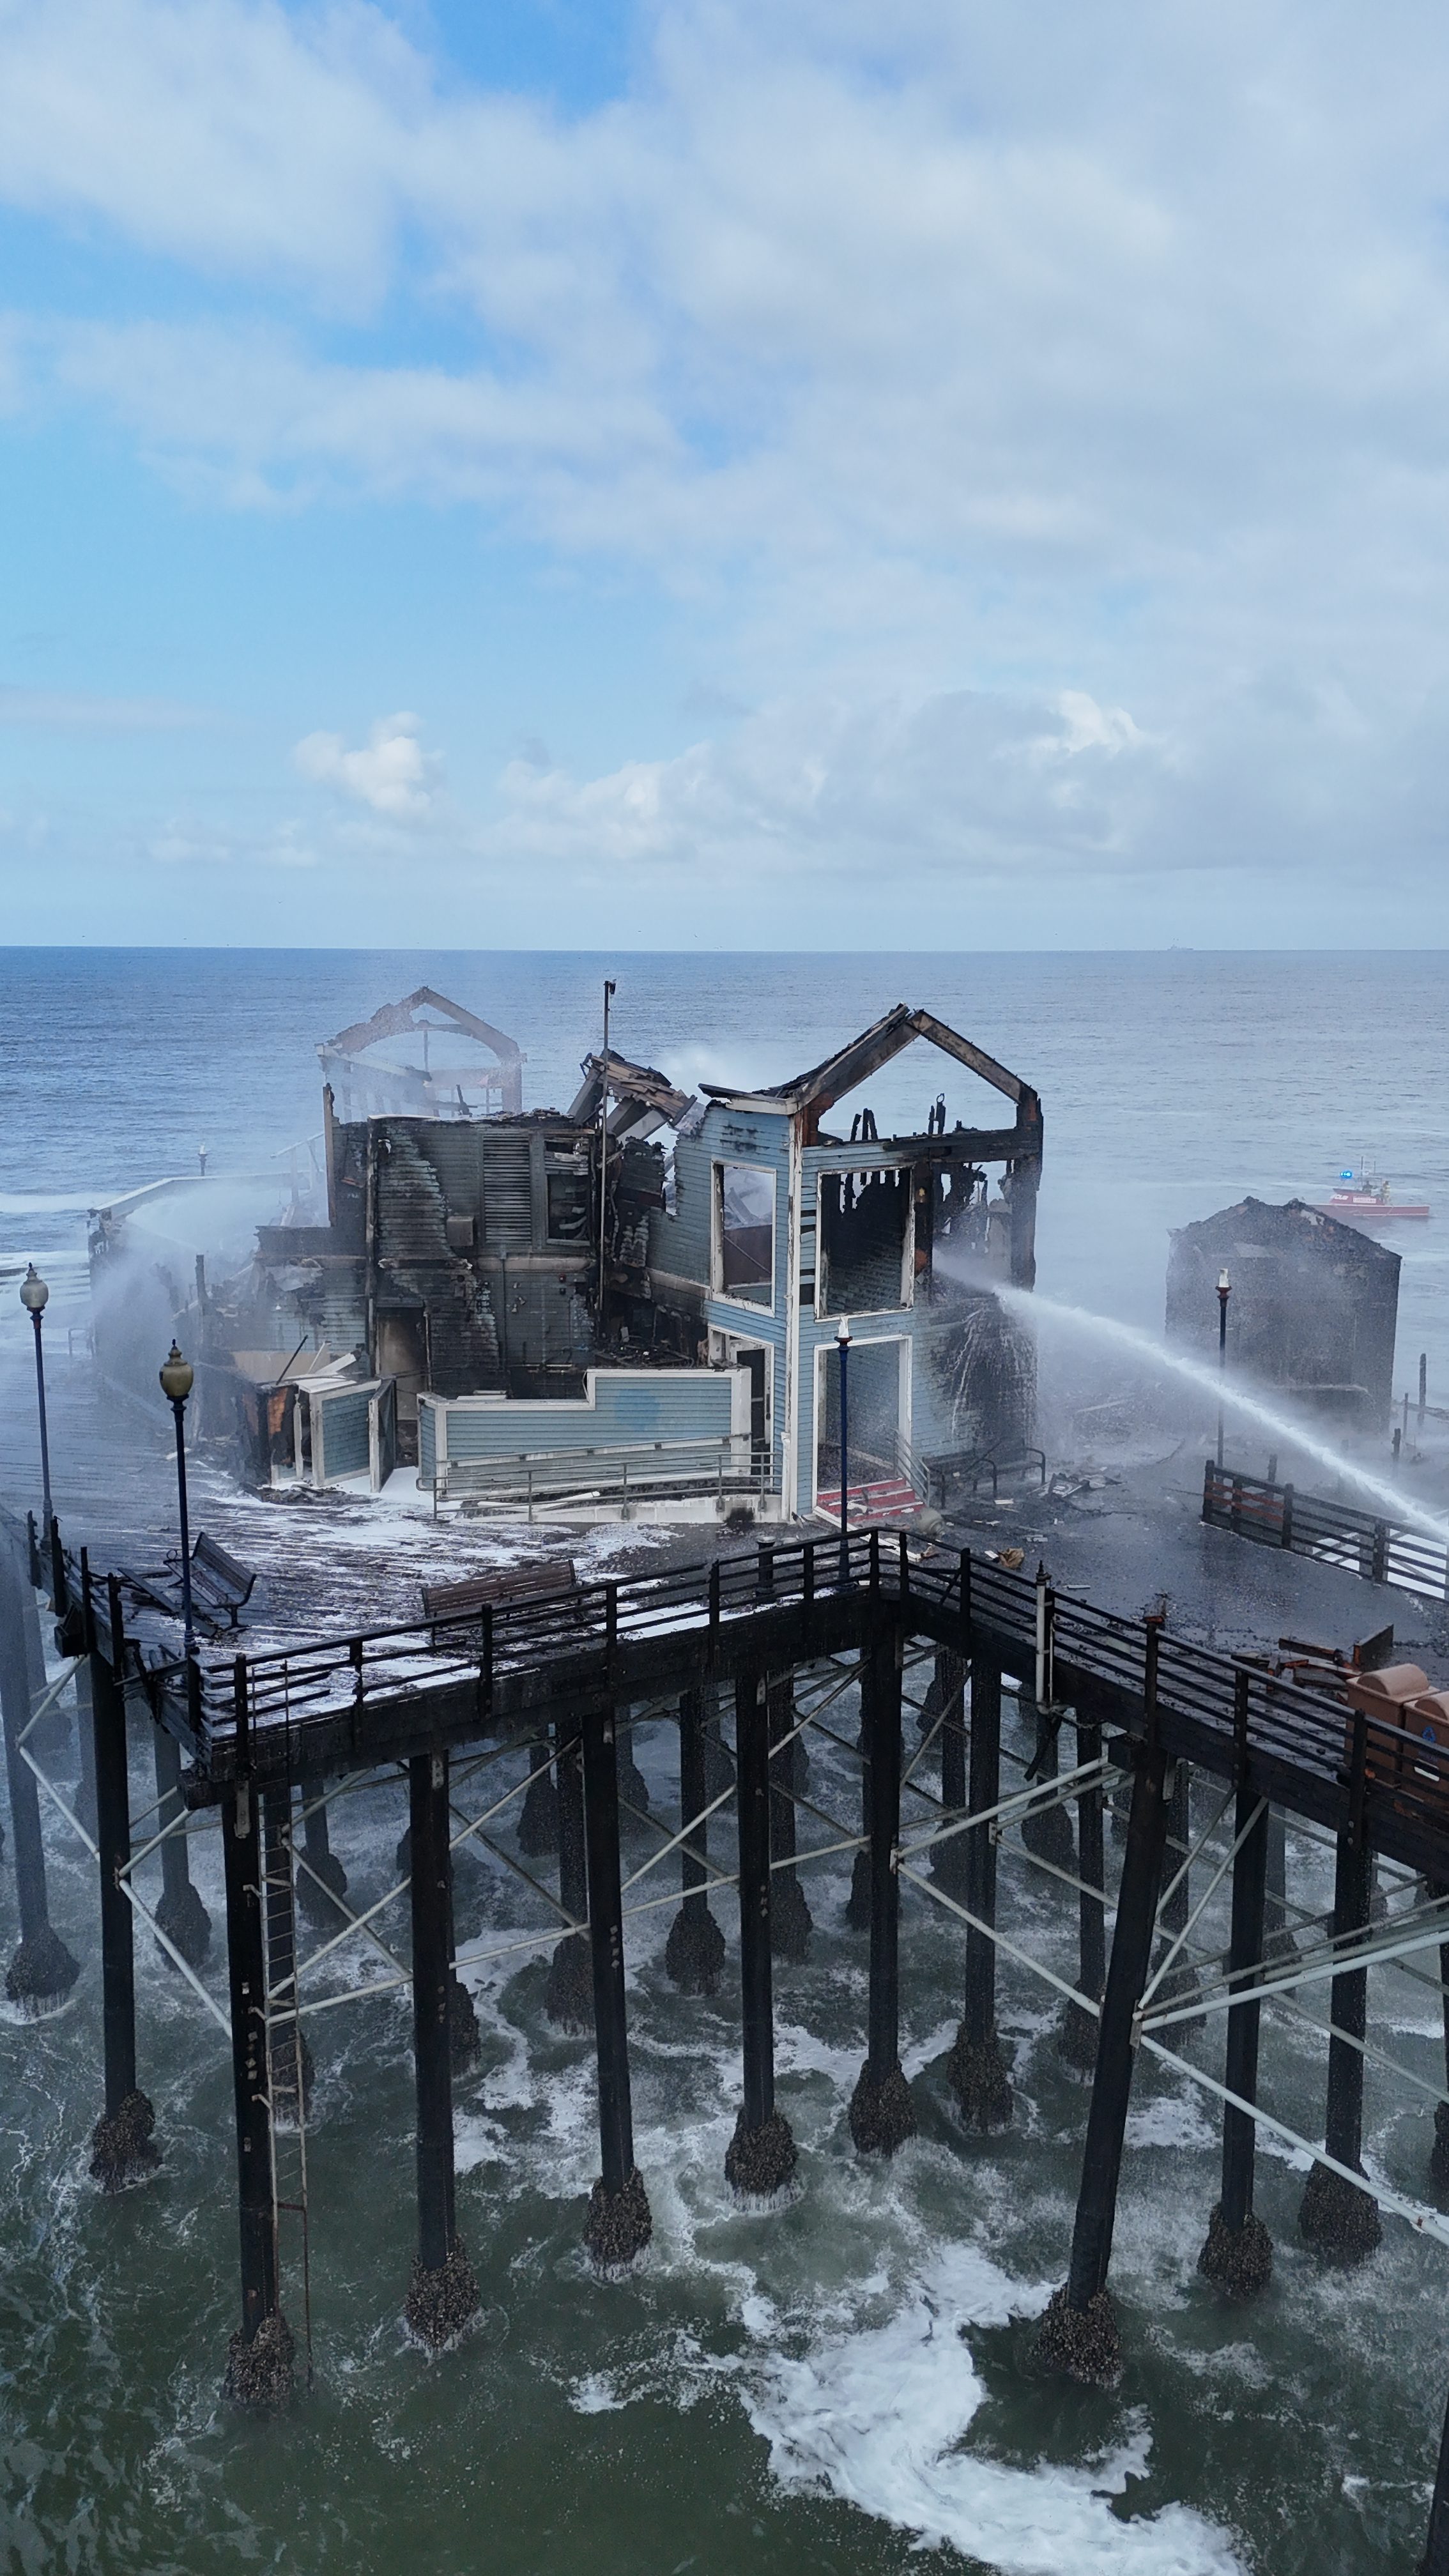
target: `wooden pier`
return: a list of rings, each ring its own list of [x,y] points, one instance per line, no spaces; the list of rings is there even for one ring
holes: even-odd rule
[[[891,2153],[916,2126],[899,2052],[900,1893],[908,1884],[961,1925],[964,2011],[950,2072],[964,2123],[985,2131],[1011,2119],[1011,2091],[994,2024],[997,1956],[1022,1963],[1061,1996],[1063,2049],[1084,2054],[1093,2072],[1075,2225],[1037,2346],[1043,2366],[1110,2383],[1122,2361],[1109,2275],[1133,2068],[1145,2048],[1223,2104],[1222,2195],[1204,2218],[1203,2272],[1237,2294],[1263,2284],[1273,2252],[1253,2205],[1254,2137],[1266,2125],[1315,2157],[1300,2224],[1328,2260],[1369,2255],[1386,2212],[1449,2245],[1449,2218],[1367,2178],[1360,2158],[1369,1968],[1429,1955],[1441,1996],[1440,1945],[1449,1941],[1449,1755],[1299,1679],[1176,1640],[1160,1619],[1112,1615],[976,1554],[924,1552],[878,1534],[753,1547],[722,1559],[253,1654],[210,1643],[184,1656],[178,1629],[66,1545],[30,1548],[30,1618],[43,1591],[71,1669],[88,1680],[101,1897],[105,2070],[93,2172],[112,2187],[157,2154],[136,2031],[131,1935],[140,1910],[213,2011],[181,1939],[142,1900],[135,1864],[171,1846],[165,1903],[197,1933],[184,1864],[184,1823],[216,1810],[223,1839],[240,2223],[240,2314],[228,2376],[238,2398],[279,2403],[293,2374],[278,2255],[277,2102],[305,2095],[306,1978],[343,1941],[366,1937],[413,1987],[419,2239],[406,2311],[416,2333],[440,2347],[466,2326],[480,2293],[454,2212],[451,2068],[470,2015],[455,1969],[452,1855],[542,1786],[556,1793],[534,1841],[558,1866],[524,1871],[557,1919],[533,1946],[555,1950],[549,2009],[564,2024],[588,2013],[597,2057],[600,2164],[584,2234],[604,2271],[627,2268],[651,2233],[647,2178],[634,2159],[625,1974],[629,1915],[647,1903],[678,1909],[665,1964],[684,1992],[711,1991],[722,1946],[709,1901],[737,1887],[742,1980],[741,2105],[726,2169],[738,2193],[763,2204],[798,2187],[796,2147],[774,2093],[772,1963],[803,1900],[799,1871],[831,1855],[860,1857],[852,1917],[868,1927],[870,1991],[850,2127],[859,2152]],[[361,1777],[406,1783],[409,1964],[348,1903],[327,1828],[328,1800]],[[1323,2139],[1302,2141],[1258,2103],[1259,2031],[1265,2006],[1317,1982],[1332,1994]],[[44,1945],[44,1878],[34,1781],[62,1800],[26,1750],[35,1702],[13,1642],[24,1626],[13,1573],[0,1612],[4,1712],[26,1943]],[[1023,1947],[997,1915],[997,1849],[1015,1830],[1072,1907],[1080,1950],[1074,1982]],[[621,1859],[621,1736],[648,1723],[677,1741],[678,1821],[626,1880]],[[1272,1849],[1284,1815],[1333,1843],[1336,1893],[1331,1928],[1296,1952],[1274,1911]],[[859,1686],[861,1807],[842,1819],[802,1789],[798,1750]],[[133,1853],[123,1725],[126,1696],[143,1699],[165,1748],[145,1841]],[[1002,1791],[1002,1679],[1036,1710],[1036,1745],[1019,1786]],[[1228,2021],[1224,2082],[1181,2054],[1185,2030],[1216,2014]],[[1422,2569],[1449,2576],[1449,2430]],[[1225,1880],[1232,1900],[1227,1955],[1206,1955],[1191,1936]],[[293,1884],[310,1921],[323,1891],[337,1927],[304,1959],[295,1934]],[[1212,1825],[1194,1842],[1185,1791],[1189,1771],[1216,1788]],[[1128,1799],[1120,1883],[1109,1885],[1103,1815]],[[733,1811],[737,1867],[710,1856],[710,1826]],[[1372,1910],[1380,1861],[1408,1898],[1382,1920]],[[902,1756],[906,1701],[921,1716],[922,1747]],[[733,1775],[717,1729],[721,1702],[733,1709]],[[481,1814],[459,1805],[466,1784],[484,1785]],[[925,1751],[939,1767],[939,1794],[921,1778]]]

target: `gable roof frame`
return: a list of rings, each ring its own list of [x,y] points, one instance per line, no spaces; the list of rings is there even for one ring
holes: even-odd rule
[[[930,1012],[901,1004],[819,1065],[781,1085],[750,1092],[749,1099],[795,1114],[804,1114],[812,1132],[824,1112],[920,1038],[957,1060],[1014,1103],[1021,1126],[1040,1123],[1040,1105],[1036,1092],[1018,1076]],[[715,1100],[741,1100],[746,1095],[719,1085],[703,1085],[704,1090]]]

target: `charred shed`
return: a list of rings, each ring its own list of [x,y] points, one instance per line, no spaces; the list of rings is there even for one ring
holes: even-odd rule
[[[1227,1356],[1230,1367],[1332,1416],[1376,1427],[1386,1420],[1392,1397],[1400,1256],[1371,1236],[1297,1200],[1279,1206],[1251,1198],[1173,1233],[1168,1267],[1166,1321],[1169,1338],[1216,1360],[1219,1324],[1218,1279],[1226,1271],[1229,1283]]]

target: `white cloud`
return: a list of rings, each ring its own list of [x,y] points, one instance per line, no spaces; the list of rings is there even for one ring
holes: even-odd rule
[[[1426,0],[1387,0],[1377,13],[1242,0],[1184,13],[1141,0],[1041,0],[1026,13],[975,0],[684,0],[641,17],[637,74],[624,94],[582,114],[468,86],[363,0],[304,10],[251,0],[0,0],[0,200],[167,261],[96,314],[0,316],[3,397],[99,411],[202,502],[298,508],[339,493],[470,503],[563,558],[611,557],[700,610],[721,692],[764,711],[670,759],[623,758],[594,778],[516,764],[479,847],[670,873],[707,854],[815,869],[913,863],[938,878],[1026,869],[1312,868],[1441,863],[1449,736],[1439,717],[1449,576],[1449,246],[1442,209],[1449,24]],[[309,734],[296,766],[356,809],[355,831],[440,825],[440,775],[412,719],[389,718],[363,746]]]
[[[765,878],[784,870],[840,883],[896,866],[907,849],[916,872],[945,892],[1028,868],[1054,873],[1112,866],[1130,872],[1155,864],[1152,823],[1171,773],[1167,750],[1144,735],[1122,709],[1103,709],[1076,691],[1053,703],[955,691],[916,701],[826,699],[786,701],[759,711],[724,740],[700,742],[671,760],[628,762],[610,774],[580,782],[559,769],[514,761],[502,775],[503,813],[482,837],[481,847],[494,858],[510,852],[568,866],[616,867],[676,884],[696,869],[715,867]]]
[[[394,822],[411,823],[423,821],[435,810],[441,774],[440,760],[419,741],[419,718],[402,711],[374,722],[364,748],[349,750],[340,734],[316,731],[298,742],[293,753],[294,766],[309,780],[335,788],[343,796]]]

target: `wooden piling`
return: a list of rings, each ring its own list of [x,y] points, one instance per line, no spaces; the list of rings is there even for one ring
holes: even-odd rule
[[[231,2340],[226,2381],[228,2393],[242,2403],[265,2408],[285,2403],[293,2388],[293,2345],[279,2299],[275,2171],[268,2091],[263,1894],[258,1802],[249,1780],[242,1777],[221,1803],[238,2169],[242,2321]]]
[[[774,1958],[799,1964],[807,1958],[813,1921],[796,1866],[796,1789],[804,1764],[803,1750],[795,1731],[794,1679],[792,1671],[770,1675],[766,1688],[770,1762],[769,1839],[771,1866],[770,1938]]]
[[[156,1909],[156,1923],[191,1967],[199,1967],[210,1949],[211,1916],[191,1881],[181,1793],[181,1760],[179,1744],[162,1724],[152,1728],[158,1828],[167,1836],[161,1845],[162,1893]]]
[[[418,2246],[405,2303],[407,2323],[434,2350],[454,2340],[479,2309],[478,2284],[456,2228],[450,2013],[452,1966],[449,1765],[446,1749],[413,1756],[408,1764],[413,2008],[417,2132]]]
[[[1239,1846],[1233,1868],[1229,1977],[1233,1993],[1243,1995],[1229,2009],[1225,2077],[1227,2089],[1248,2104],[1256,2102],[1260,2006],[1250,1990],[1258,1978],[1263,1952],[1268,1834],[1267,1809],[1256,1815],[1257,1795],[1245,1784],[1239,1787],[1234,1834]],[[1221,2191],[1199,2262],[1199,2269],[1219,2286],[1236,2293],[1263,2289],[1271,2276],[1272,2244],[1266,2228],[1254,2212],[1255,2124],[1250,2113],[1231,2103],[1224,2105]]]
[[[1449,2407],[1446,2408],[1437,2464],[1425,2550],[1419,2564],[1418,2576],[1449,2576]]]
[[[963,2016],[949,2062],[949,2077],[965,2120],[975,2130],[990,2131],[1010,2123],[1012,2100],[995,2021],[997,1849],[988,1824],[980,1824],[960,1837],[966,1847],[964,1904],[971,1918],[966,1930]],[[971,1659],[968,1811],[974,1815],[988,1814],[1000,1799],[1001,1673],[998,1662],[979,1651]]]
[[[770,2198],[790,2183],[798,2154],[788,2124],[775,2108],[771,1936],[770,1806],[771,1802],[769,1715],[765,1676],[755,1673],[741,1676],[736,1683],[736,1735],[742,2026],[743,2100],[725,2162],[726,2176],[735,2192],[751,2200]]]
[[[337,1901],[346,1896],[348,1883],[345,1867],[331,1848],[329,1815],[320,1777],[303,1780],[301,1791],[304,1812],[302,1862],[296,1877],[297,1904],[309,1923],[330,1936],[339,1930],[344,1919]]]
[[[1335,1975],[1330,1988],[1330,2021],[1337,2027],[1329,2042],[1325,2147],[1341,2164],[1361,2173],[1364,2057],[1353,2042],[1366,2036],[1367,1969],[1346,1969]],[[1326,2260],[1349,2266],[1363,2260],[1379,2246],[1382,2231],[1378,2207],[1371,2194],[1322,2165],[1315,2165],[1304,2192],[1299,2218],[1301,2234]],[[1335,1941],[1365,1929],[1369,1923],[1373,1872],[1372,1851],[1351,1821],[1337,1837],[1333,1926]]]
[[[1070,2001],[1065,2005],[1056,2032],[1057,2047],[1065,2062],[1078,2073],[1089,2074],[1095,2069],[1100,2014],[1089,2009],[1089,2004],[1100,2005],[1104,1992],[1106,1964],[1105,1915],[1103,1900],[1104,1876],[1103,1788],[1099,1779],[1080,1789],[1077,1799],[1077,1872],[1080,1883],[1078,1907],[1078,1989],[1087,2002]],[[1077,1767],[1100,1761],[1102,1746],[1101,1726],[1077,1713],[1075,1725]]]
[[[1168,1806],[1164,1874],[1169,1890],[1161,1903],[1159,1960],[1186,1929],[1190,1913],[1191,1873],[1186,1858],[1191,1846],[1191,1804],[1189,1764],[1183,1759],[1174,1763],[1174,1784]],[[1199,1990],[1197,1974],[1184,1942],[1176,1951],[1159,1997],[1163,2004],[1184,2005],[1194,2000]],[[1204,2028],[1204,2016],[1197,2016],[1173,2025],[1177,2044]]]
[[[39,2013],[68,1993],[79,1972],[76,1959],[50,1924],[44,1853],[36,1779],[22,1752],[22,1738],[30,1720],[32,1707],[24,1626],[26,1572],[9,1544],[0,1540],[0,1704],[12,1825],[12,1850],[21,1938],[5,1976],[6,1997],[27,2013]]]
[[[602,2269],[612,2272],[626,2268],[649,2240],[653,2224],[644,2185],[634,2162],[620,1879],[619,1817],[614,1710],[607,1706],[586,1712],[582,1727],[585,1832],[602,2174],[593,2188],[585,2233],[586,2245]]]
[[[965,1690],[967,1667],[964,1657],[953,1648],[939,1648],[936,1655],[933,1676],[933,1716],[941,1716],[940,1755],[943,1823],[965,1810],[967,1801],[966,1766]],[[929,1869],[933,1881],[951,1896],[964,1901],[966,1877],[966,1837],[957,1835],[933,1847]]]
[[[1135,1780],[1113,1943],[1107,1975],[1068,2279],[1049,2303],[1036,2344],[1040,2364],[1080,2380],[1110,2385],[1120,2376],[1120,2341],[1107,2284],[1134,2057],[1133,2021],[1147,1978],[1162,1874],[1166,1829],[1165,1760],[1151,1742],[1135,1750]]]
[[[680,1846],[681,1907],[670,1929],[665,1952],[665,1971],[682,1994],[713,1995],[717,1990],[725,1952],[724,1935],[709,1908],[706,1895],[708,1826],[702,1812],[710,1802],[707,1784],[706,1702],[702,1689],[682,1693],[679,1709],[681,1831],[692,1825]]]
[[[553,1727],[554,1772],[559,1824],[559,1903],[571,1920],[582,1925],[589,1911],[581,1737],[577,1719],[558,1718]],[[560,2028],[583,2033],[593,2024],[593,1983],[587,1932],[566,1933],[552,1954],[543,2004],[548,2018]]]
[[[121,1880],[130,1859],[129,1775],[124,1693],[109,1663],[98,1655],[92,1657],[91,1698],[97,1802],[97,1851],[101,1918],[104,2110],[93,2131],[90,2173],[106,2190],[116,2190],[158,2162],[153,2104],[137,2089],[133,1933],[132,1908]]]
[[[915,2108],[899,2062],[899,1882],[897,1871],[900,1806],[901,1740],[901,1638],[895,1625],[879,1616],[864,1656],[862,1674],[862,1740],[868,1754],[868,1845],[870,1916],[870,1953],[867,2057],[850,2104],[850,2127],[858,2151],[892,2153],[917,2131]]]

